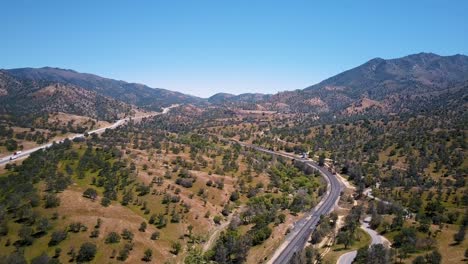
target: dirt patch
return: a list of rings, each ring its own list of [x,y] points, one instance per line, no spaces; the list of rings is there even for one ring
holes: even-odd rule
[[[95,123],[91,129],[95,129],[108,126],[110,125],[110,123],[105,121],[98,121],[89,117],[70,114],[60,112],[58,113],[52,114],[49,116],[48,123],[65,125],[69,123],[69,122],[73,122],[73,126],[75,127],[80,126],[86,126],[90,129],[93,122]]]
[[[378,101],[372,100],[368,98],[364,98],[353,104],[344,110],[346,114],[354,114],[361,113],[367,110],[372,108],[379,109],[383,109],[384,107],[382,103]]]
[[[100,236],[104,237],[109,232],[114,231],[120,233],[125,227],[133,232],[135,246],[127,261],[130,263],[139,262],[146,248],[151,248],[153,251],[154,259],[166,259],[173,256],[169,253],[170,247],[169,241],[154,241],[150,239],[151,233],[158,230],[149,224],[145,232],[137,231],[140,225],[145,219],[124,206],[114,203],[108,207],[101,206],[98,201],[92,201],[86,198],[82,197],[82,192],[75,190],[66,190],[59,195],[61,200],[61,204],[59,208],[60,215],[65,216],[70,223],[79,221],[87,226],[90,232],[96,223],[98,217],[104,220],[100,229]]]

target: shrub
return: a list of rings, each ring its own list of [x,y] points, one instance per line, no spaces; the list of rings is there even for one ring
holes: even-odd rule
[[[214,216],[213,220],[215,224],[220,224],[220,223],[222,219],[222,217],[218,215],[217,215],[215,216]]]
[[[104,196],[101,200],[101,205],[105,207],[109,206],[111,204],[111,200],[105,197]]]
[[[193,179],[189,178],[177,178],[175,183],[182,186],[186,188],[191,188],[193,185]]]
[[[146,249],[144,253],[144,255],[142,259],[143,261],[148,262],[152,260],[152,250],[150,249]]]
[[[230,197],[230,200],[233,201],[233,202],[238,200],[239,198],[239,193],[236,191],[232,193]]]
[[[86,242],[81,245],[77,258],[76,257],[77,262],[88,262],[93,260],[96,254],[97,250],[97,248],[95,244],[87,242]]]
[[[96,190],[92,188],[89,188],[84,191],[83,196],[84,197],[91,199],[94,201],[97,197],[97,195],[98,195]]]
[[[119,243],[121,238],[121,236],[115,232],[111,232],[106,236],[105,243],[110,244],[115,243]]]
[[[31,260],[31,264],[41,264],[50,263],[50,258],[47,254],[43,253],[43,254],[39,256],[34,258]]]
[[[68,228],[69,228],[69,232],[77,233],[82,229],[83,225],[79,222],[74,222],[70,224]]]
[[[147,227],[147,226],[146,222],[142,222],[140,225],[139,230],[141,232],[145,232]]]
[[[45,202],[44,207],[47,208],[54,208],[59,206],[60,204],[60,198],[55,194],[46,194],[44,198]]]
[[[125,228],[122,232],[122,235],[121,233],[122,238],[126,240],[131,240],[129,241],[133,240],[134,235],[130,230],[126,229]]]
[[[158,240],[160,236],[160,232],[156,231],[152,233],[151,236],[151,240]]]
[[[50,246],[55,246],[59,244],[59,243],[67,238],[67,232],[63,231],[56,231],[51,234],[51,238],[48,244]]]

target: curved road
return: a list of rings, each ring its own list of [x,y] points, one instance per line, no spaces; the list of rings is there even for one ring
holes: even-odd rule
[[[288,263],[295,254],[300,252],[304,247],[308,239],[318,224],[321,215],[325,215],[331,212],[338,199],[343,188],[337,177],[325,168],[308,159],[302,159],[295,155],[277,152],[273,151],[254,145],[236,141],[236,142],[245,147],[249,147],[265,153],[297,160],[302,162],[308,166],[318,170],[327,182],[327,191],[318,204],[301,219],[295,223],[293,230],[287,236],[285,240],[276,251],[268,263],[277,264],[283,264]],[[90,134],[103,132],[107,129],[113,129],[125,123],[129,119],[125,118],[109,126],[88,132]],[[52,146],[53,143],[49,143],[29,150],[24,151],[16,157],[17,159],[26,157],[33,152]],[[0,166],[9,162],[11,155],[0,159]],[[84,137],[83,133],[69,137],[70,140],[79,137]],[[174,105],[163,110],[162,114],[166,114]]]
[[[315,229],[320,219],[320,215],[325,215],[331,212],[334,206],[338,200],[343,187],[337,177],[325,168],[320,166],[316,163],[308,159],[302,159],[295,155],[277,152],[273,151],[254,145],[236,141],[236,142],[245,147],[249,147],[262,152],[274,155],[288,158],[303,162],[308,166],[318,170],[327,182],[327,191],[319,203],[313,209],[306,213],[304,217],[295,223],[292,231],[288,234],[286,238],[267,263],[274,264],[284,264],[289,262],[295,254],[300,252],[304,248],[307,241],[310,236]]]
[[[390,242],[383,236],[382,237],[379,233],[374,230],[370,228],[369,223],[371,219],[370,217],[366,217],[362,223],[361,222],[361,227],[364,231],[370,235],[371,239],[371,245],[380,244],[382,244],[387,247],[390,246]],[[337,264],[351,264],[355,258],[357,254],[357,250],[353,250],[355,251],[348,252],[340,256],[337,262]]]
[[[14,157],[14,155],[10,155],[0,158],[0,166],[2,166],[10,162],[10,161],[14,161],[20,159],[26,158],[28,156],[32,153],[41,149],[44,149],[52,146],[54,142],[48,143],[28,150],[24,150],[19,154]],[[89,134],[99,134],[103,133],[107,129],[114,129],[120,126],[131,119],[129,118],[126,118],[119,120],[112,124],[106,127],[101,128],[87,132]],[[141,119],[143,118],[161,114],[165,114],[169,112],[171,108],[175,107],[178,105],[173,105],[163,109],[161,113],[152,114],[139,117],[136,119]],[[68,137],[69,140],[72,140],[76,138],[84,137],[84,134],[77,134],[72,136]],[[13,160],[9,158],[14,158]]]

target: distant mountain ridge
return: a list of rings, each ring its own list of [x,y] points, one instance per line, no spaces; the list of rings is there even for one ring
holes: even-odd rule
[[[380,58],[373,59],[362,65],[334,76],[323,81],[318,84],[306,88],[305,91],[323,88],[329,86],[338,88],[357,89],[361,94],[368,93],[372,94],[372,89],[383,88],[388,82],[397,83],[401,83],[404,89],[405,82],[410,82],[419,83],[423,85],[432,86],[431,88],[444,87],[454,82],[461,82],[468,79],[468,56],[461,55],[445,56],[441,56],[431,53],[420,53],[407,56],[401,58],[385,60]]]
[[[42,68],[23,68],[4,70],[14,77],[21,80],[39,82],[45,82],[67,84],[72,84],[87,90],[93,91],[99,94],[119,100],[126,103],[153,110],[158,110],[162,107],[168,106],[172,104],[187,103],[198,103],[204,101],[200,98],[159,88],[152,88],[146,85],[110,79],[87,73],[80,73],[72,70],[48,67]]]
[[[336,75],[321,82],[301,90],[282,92],[272,95],[267,95],[255,101],[242,101],[249,104],[248,108],[253,108],[281,111],[304,112],[345,112],[352,113],[366,111],[370,109],[378,111],[398,112],[403,104],[399,101],[418,95],[423,96],[427,94],[434,95],[443,90],[455,86],[459,89],[464,89],[463,83],[468,80],[468,56],[463,55],[441,56],[431,53],[419,53],[400,58],[387,60],[379,58],[373,59],[359,66]],[[234,101],[231,97],[226,99],[231,105],[236,104],[239,100]],[[241,94],[236,98],[242,98]],[[349,107],[354,108],[349,111]]]
[[[269,98],[272,95],[257,93],[245,93],[237,95],[226,93],[218,93],[206,99],[208,102],[216,104],[228,102],[255,102]]]
[[[419,53],[400,58],[390,59],[375,58],[357,67],[343,72],[302,90],[289,91],[272,94],[248,93],[236,95],[225,93],[218,93],[206,99],[158,88],[152,88],[145,85],[110,79],[91,74],[81,73],[71,70],[47,67],[41,68],[24,68],[5,70],[0,70],[0,114],[20,108],[23,114],[29,108],[28,102],[37,108],[46,102],[30,96],[39,90],[52,85],[59,85],[52,97],[56,99],[44,109],[73,111],[87,115],[110,119],[120,113],[127,112],[131,105],[157,111],[170,104],[191,104],[201,107],[211,105],[224,107],[253,110],[267,110],[285,112],[357,114],[368,112],[397,113],[419,109],[412,104],[433,104],[435,99],[443,101],[448,97],[443,91],[452,87],[462,96],[458,99],[450,96],[451,100],[462,100],[467,93],[468,73],[468,55],[441,56],[431,53]],[[86,106],[97,108],[96,101],[103,102],[99,114],[93,109],[85,110]],[[59,107],[59,102],[80,105],[80,107]],[[104,108],[116,105],[116,111]],[[22,103],[19,108],[15,103]],[[79,100],[81,95],[84,101]],[[453,101],[450,105],[456,105]]]

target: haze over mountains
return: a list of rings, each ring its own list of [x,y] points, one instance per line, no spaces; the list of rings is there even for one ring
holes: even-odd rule
[[[415,109],[415,101],[422,100],[433,103],[446,103],[446,100],[465,100],[467,90],[468,72],[468,55],[441,56],[430,53],[420,53],[400,58],[387,60],[375,58],[357,67],[344,72],[302,90],[282,92],[273,95],[252,93],[236,95],[221,93],[216,94],[206,99],[158,88],[152,88],[145,85],[110,79],[90,74],[56,68],[25,68],[5,70],[0,70],[0,114],[7,115],[12,113],[27,114],[36,111],[58,111],[113,120],[120,114],[128,112],[132,105],[151,110],[158,110],[162,107],[174,104],[192,104],[197,106],[220,105],[235,108],[289,112],[325,112],[351,114],[373,111],[384,113],[392,113]]]

